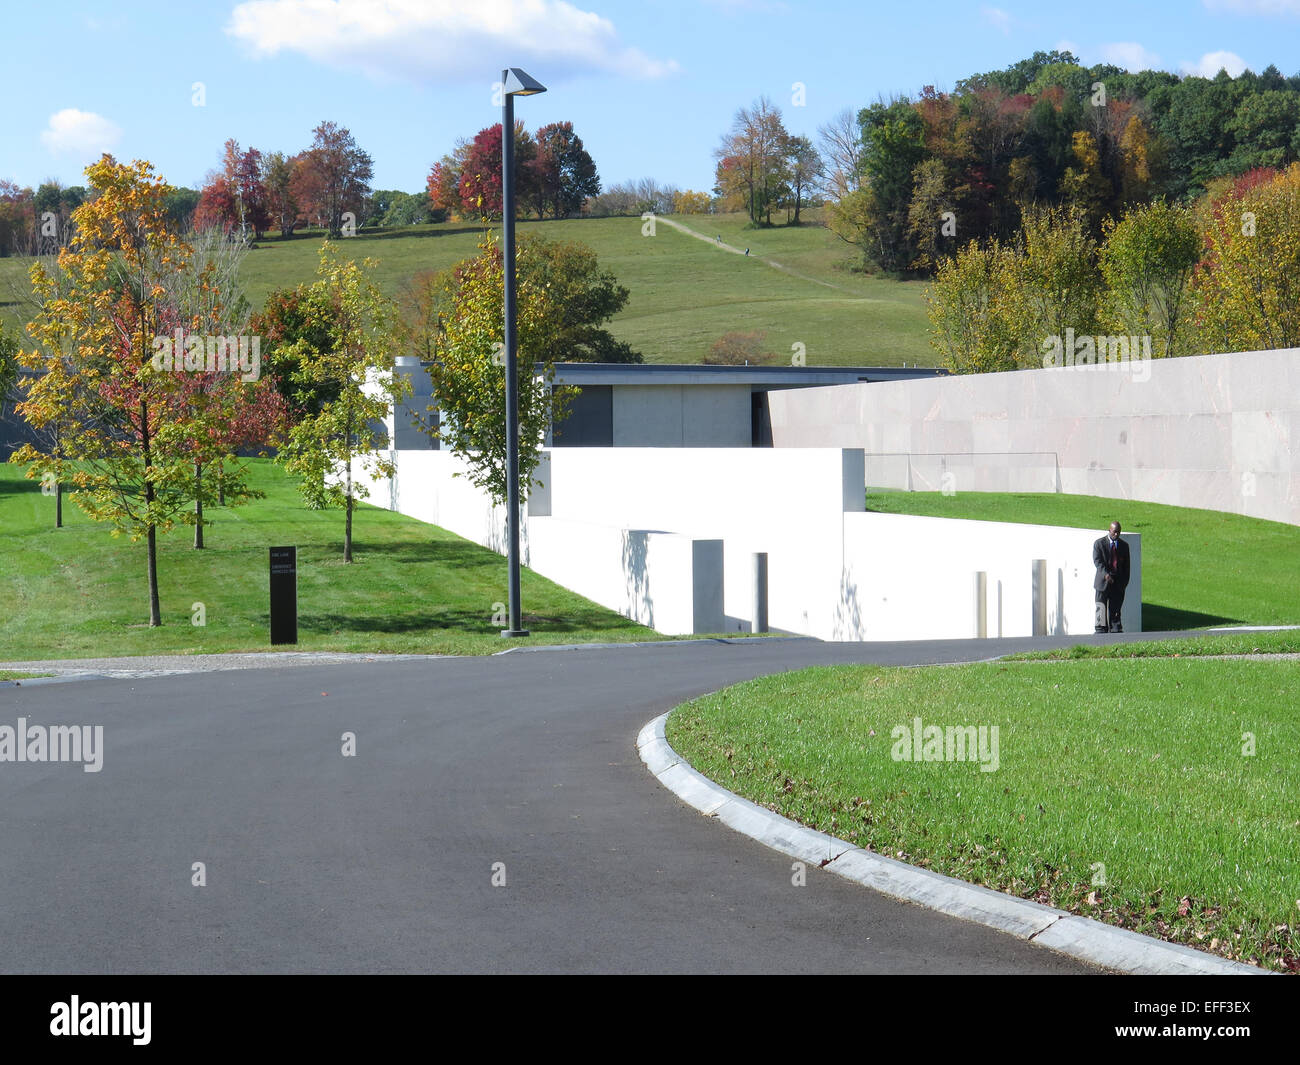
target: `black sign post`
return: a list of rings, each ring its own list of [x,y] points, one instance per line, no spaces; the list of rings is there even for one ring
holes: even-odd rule
[[[272,645],[297,643],[297,602],[296,547],[270,547],[270,641]]]

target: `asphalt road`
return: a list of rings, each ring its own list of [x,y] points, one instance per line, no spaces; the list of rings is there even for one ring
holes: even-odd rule
[[[963,660],[1078,639],[827,645],[805,640],[713,641],[610,648],[522,651],[497,656],[318,665],[0,687],[0,723],[104,725],[104,768],[91,774],[74,764],[0,763],[0,969],[9,973],[737,972],[1078,973],[1088,967],[994,931],[904,904],[810,867],[806,887],[793,887],[789,860],[682,805],[647,772],[633,745],[643,723],[685,699],[752,676],[818,663],[865,662],[904,664]],[[356,734],[356,757],[341,756],[343,732]],[[206,886],[192,886],[193,862],[205,862]],[[505,886],[493,886],[493,863],[504,863]]]

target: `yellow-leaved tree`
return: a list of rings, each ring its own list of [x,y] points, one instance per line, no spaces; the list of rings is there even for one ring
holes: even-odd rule
[[[1271,178],[1261,174],[1243,174],[1203,215],[1205,252],[1192,284],[1207,347],[1215,351],[1242,351],[1300,347],[1300,162]]]

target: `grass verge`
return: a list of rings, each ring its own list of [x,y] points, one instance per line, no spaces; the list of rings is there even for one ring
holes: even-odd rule
[[[667,740],[699,771],[745,797],[800,823],[919,866],[1150,935],[1282,971],[1300,968],[1300,821],[1293,795],[1295,752],[1300,745],[1300,661],[1132,658],[1114,661],[1070,661],[1049,665],[1009,662],[923,669],[852,667],[815,668],[740,684],[680,706],[667,721]],[[997,770],[987,771],[975,761],[896,761],[916,717],[928,726],[997,726]]]
[[[1300,654],[1300,630],[1267,632],[1210,634],[1203,636],[1126,643],[1082,645],[1044,651],[1024,652],[1005,656],[1004,661],[1067,660],[1109,658],[1173,658],[1227,655]]]

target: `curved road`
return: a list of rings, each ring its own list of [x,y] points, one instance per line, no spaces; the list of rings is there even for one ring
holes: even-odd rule
[[[372,972],[1087,972],[1087,967],[1003,934],[904,904],[810,867],[806,887],[791,886],[790,860],[685,807],[646,771],[633,745],[642,724],[685,699],[752,676],[821,663],[909,664],[969,660],[1023,648],[1080,642],[1076,639],[830,645],[808,640],[702,641],[619,647],[513,651],[505,655],[203,672],[134,680],[97,679],[0,688],[0,723],[104,725],[104,764],[97,774],[73,764],[0,763],[0,971],[13,973]],[[341,756],[341,735],[356,733],[356,757]],[[193,862],[206,863],[206,886],[191,885]],[[504,863],[505,886],[492,886],[493,863]]]

